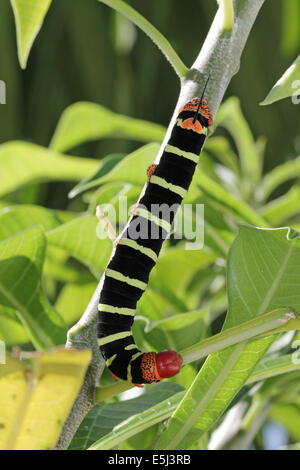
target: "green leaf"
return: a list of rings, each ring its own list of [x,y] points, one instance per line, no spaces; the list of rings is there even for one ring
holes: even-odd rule
[[[149,283],[150,287],[164,296],[164,287],[174,294],[178,298],[187,304],[188,309],[194,309],[196,305],[192,305],[198,300],[193,298],[187,298],[186,292],[191,279],[192,279],[196,272],[209,266],[216,260],[216,255],[210,252],[202,250],[187,250],[182,247],[177,247],[167,250],[161,254]],[[170,271],[170,266],[179,267],[180,265],[180,269],[176,268]]]
[[[160,403],[178,393],[182,388],[175,383],[167,382],[153,386],[150,390],[138,397],[133,399],[105,405],[103,402],[96,404],[83,420],[72,441],[69,448],[71,450],[81,450],[86,449],[90,446],[97,440],[105,436],[116,428],[120,423],[132,420],[135,415],[138,416],[146,410],[150,409]]]
[[[56,349],[42,354],[38,353],[29,356],[26,363],[9,357],[6,365],[0,366],[0,386],[1,390],[0,401],[1,414],[0,421],[0,450],[49,450],[53,449],[82,384],[91,356],[91,351],[73,351],[61,349]],[[28,368],[28,360],[32,365]]]
[[[205,151],[212,154],[225,166],[232,170],[239,179],[240,175],[239,163],[238,159],[236,155],[233,151],[228,140],[226,138],[218,136],[219,137],[212,137],[207,140],[205,144]]]
[[[66,157],[42,147],[30,143],[19,141],[9,142],[0,146],[0,173],[2,178],[0,190],[0,197],[17,189],[26,184],[44,181],[76,181],[88,176],[97,170],[99,163],[95,160],[70,156]]]
[[[49,8],[52,0],[10,0],[14,12],[17,34],[18,55],[20,64],[23,69],[25,69],[27,64],[27,60],[34,41],[42,25]]]
[[[217,114],[215,124],[224,127],[232,136],[237,147],[240,160],[242,181],[241,182],[241,190],[247,200],[251,196],[256,185],[260,179],[262,171],[262,166],[263,162],[260,160],[252,133],[242,113],[239,100],[233,96],[227,100],[220,108]]]
[[[168,348],[173,350],[180,351],[188,346],[197,342],[204,338],[206,334],[206,326],[208,314],[208,310],[198,310],[194,311],[177,314],[161,320],[149,322],[148,318],[144,318],[146,321],[146,325],[144,330],[147,337],[147,341],[158,351]],[[137,320],[142,318],[137,316]]]
[[[14,310],[0,305],[0,339],[5,342],[6,346],[14,346],[30,342],[30,339],[25,329],[21,324]]]
[[[164,127],[154,123],[137,119],[114,113],[108,109],[97,104],[86,102],[78,102],[68,107],[63,113],[60,119],[50,144],[51,149],[61,152],[64,152],[74,147],[87,141],[105,138],[117,138],[128,139],[141,142],[162,142],[166,131]]]
[[[300,93],[300,82],[299,78],[300,70],[300,54],[289,68],[288,68],[284,74],[276,83],[271,90],[267,96],[260,104],[263,105],[269,105],[275,102],[285,98],[293,96],[297,101],[298,105],[298,97]]]
[[[128,418],[120,422],[117,426],[115,425],[110,433],[106,433],[103,437],[99,439],[90,446],[88,450],[102,450],[109,449],[116,446],[121,442],[160,422],[169,417],[172,412],[175,408],[179,400],[182,396],[184,392],[178,392],[174,394],[175,384],[170,382],[171,389],[173,393],[169,393],[167,398],[163,400],[163,395],[159,395],[157,402],[151,405],[148,401],[148,406],[144,408],[145,410],[139,412],[138,408],[132,402],[133,407],[130,411]],[[128,410],[128,401],[126,402],[121,402],[119,405],[123,404],[123,409]],[[151,392],[149,392],[149,397],[151,400]],[[130,401],[133,402],[138,399]]]
[[[293,354],[287,354],[282,356],[262,359],[257,365],[247,381],[247,383],[252,383],[257,381],[261,381],[274,376],[285,374],[296,371],[300,371],[300,364],[297,360],[296,362]],[[298,352],[296,352],[297,357],[298,356]]]
[[[298,49],[300,45],[299,34],[299,29],[298,31],[300,12],[300,5],[298,0],[286,0],[282,2],[281,29],[281,35],[280,39],[281,43],[281,50],[287,55],[292,55],[296,54]]]
[[[287,306],[297,313],[300,313],[300,297],[297,279],[300,266],[300,238],[291,239],[291,234],[288,228],[268,230],[258,229],[242,225],[229,253],[227,278],[229,305],[229,309],[223,329],[235,326],[265,312]],[[184,398],[173,415],[166,430],[157,445],[157,449],[184,449],[196,442],[201,436],[222,414],[233,398],[249,377],[258,361],[262,358],[275,336],[270,336],[249,343],[243,342],[210,355]]]
[[[205,195],[209,201],[213,203],[223,211],[239,222],[243,222],[262,227],[267,227],[267,222],[255,211],[246,203],[243,200],[239,199],[231,194],[220,185],[204,173],[203,173],[196,169],[196,177],[198,186]]]
[[[45,255],[46,243],[46,238],[41,228],[37,227],[30,230],[27,230],[0,243],[0,305],[14,309],[22,323],[25,327],[31,340],[38,350],[60,344],[64,344],[66,336],[66,326],[59,314],[51,307],[43,292],[41,281],[41,273]]]
[[[101,160],[100,165],[96,173],[89,177],[79,182],[69,193],[69,197],[72,198],[85,191],[99,185],[99,181],[102,177],[108,173],[124,158],[124,154],[113,154],[109,155]]]
[[[96,214],[96,206],[101,205],[110,204],[114,206],[116,213],[116,218],[119,223],[126,225],[129,217],[129,212],[125,212],[124,214],[120,213],[121,198],[128,198],[126,199],[128,211],[132,205],[136,203],[140,195],[141,191],[141,186],[134,186],[130,184],[118,183],[109,183],[102,186],[96,191],[94,192],[92,196],[89,200],[89,206],[88,210],[90,214]]]
[[[286,404],[276,404],[272,409],[269,416],[272,421],[280,423],[287,429],[291,437],[295,441],[300,441],[300,427],[299,429],[300,411],[299,406],[292,405]]]
[[[97,282],[94,281],[90,282],[73,284],[69,283],[64,286],[59,295],[55,304],[56,310],[60,313],[62,317],[68,325],[74,325],[78,321],[82,314],[85,310],[97,286]]]
[[[130,183],[136,185],[144,185],[147,179],[147,169],[154,161],[158,153],[160,146],[154,143],[150,143],[142,147],[123,158],[110,172],[99,178],[94,180],[95,185],[100,184],[117,182]]]
[[[97,235],[97,229],[99,222],[95,216],[82,216],[84,217],[79,217],[46,233],[49,244],[64,249],[72,256],[88,267],[97,278],[101,275],[109,259],[112,249],[112,243],[109,238],[99,239]]]
[[[281,224],[290,219],[290,218],[299,214],[300,210],[299,201],[300,203],[300,184],[297,183],[286,193],[280,197],[271,201],[260,209],[260,213],[262,217],[266,220],[273,226]]]
[[[259,202],[265,201],[272,193],[276,188],[287,181],[295,179],[300,177],[300,155],[296,158],[288,161],[282,164],[277,166],[263,177],[262,183],[258,187],[256,191],[257,198]]]
[[[20,206],[6,208],[7,210],[0,212],[0,241],[4,240],[4,239],[16,234],[19,232],[37,225],[41,225],[45,232],[55,228],[61,223],[57,216],[51,211],[45,208],[37,206],[24,204]]]

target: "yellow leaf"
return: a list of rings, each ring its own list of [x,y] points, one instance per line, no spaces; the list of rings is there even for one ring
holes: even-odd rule
[[[7,358],[7,364],[0,366],[0,449],[15,450],[44,450],[53,448],[59,436],[64,423],[78,394],[91,358],[91,351],[80,351],[60,349],[55,349],[46,352],[33,354],[28,363],[11,358]]]

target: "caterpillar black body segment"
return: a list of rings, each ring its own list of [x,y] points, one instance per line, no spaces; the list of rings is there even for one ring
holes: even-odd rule
[[[195,98],[187,103],[180,111],[168,142],[158,165],[152,165],[148,172],[148,185],[135,210],[129,225],[118,242],[115,252],[106,269],[103,286],[100,297],[97,325],[97,333],[100,350],[109,368],[114,375],[124,380],[130,380],[136,384],[156,382],[164,378],[174,376],[180,369],[182,360],[180,356],[173,351],[164,351],[160,353],[143,353],[136,346],[131,331],[137,303],[146,288],[151,270],[155,265],[163,243],[169,234],[177,210],[191,183],[207,133],[207,129],[212,123],[212,118],[207,101],[201,98]]]

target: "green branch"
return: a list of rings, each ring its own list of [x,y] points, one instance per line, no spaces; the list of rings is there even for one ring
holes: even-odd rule
[[[212,353],[233,345],[240,343],[246,340],[252,339],[263,334],[272,334],[272,330],[279,328],[291,320],[296,318],[295,314],[286,308],[279,308],[270,312],[269,312],[236,326],[223,331],[196,344],[180,352],[183,359],[183,365],[200,359],[207,356]]]
[[[233,27],[234,23],[234,13],[233,0],[218,0],[218,2],[221,6],[222,7],[223,21],[223,29],[226,31],[231,31]]]
[[[169,42],[154,26],[139,13],[134,9],[130,6],[121,0],[98,0],[114,9],[120,13],[137,26],[146,34],[147,34],[162,52],[173,67],[179,78],[183,78],[187,73],[188,69],[182,61]]]

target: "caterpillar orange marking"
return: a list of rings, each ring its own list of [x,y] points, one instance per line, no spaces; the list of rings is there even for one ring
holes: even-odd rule
[[[179,114],[184,111],[187,111],[192,110],[197,111],[200,101],[201,99],[201,104],[199,109],[199,113],[203,115],[208,121],[208,125],[210,126],[213,124],[213,120],[212,116],[207,100],[199,98],[194,98],[194,99],[185,104],[179,111]]]
[[[147,172],[147,176],[150,181],[151,176],[154,174],[154,173],[158,165],[156,164],[152,164],[148,167]]]
[[[203,128],[202,127],[198,120],[194,122],[192,117],[187,119],[182,122],[182,123],[181,127],[185,129],[190,129],[200,134],[201,134]]]

